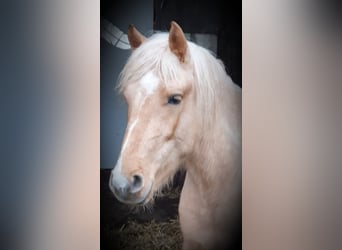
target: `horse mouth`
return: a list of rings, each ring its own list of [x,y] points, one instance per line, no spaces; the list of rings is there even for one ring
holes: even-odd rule
[[[112,193],[113,193],[116,198],[116,199],[125,204],[130,205],[145,205],[150,199],[150,195],[152,191],[152,182],[149,182],[149,185],[141,191],[139,193],[133,194],[129,194],[125,197],[121,197],[121,196],[117,194],[115,190],[111,188]]]

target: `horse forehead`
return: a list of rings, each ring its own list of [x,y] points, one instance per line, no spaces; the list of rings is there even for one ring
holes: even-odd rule
[[[140,81],[139,80],[140,85],[147,95],[150,95],[154,93],[158,87],[160,82],[160,79],[152,72],[148,72],[142,77]]]

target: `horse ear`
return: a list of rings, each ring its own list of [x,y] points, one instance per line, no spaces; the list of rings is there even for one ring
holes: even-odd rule
[[[131,23],[128,28],[128,39],[131,46],[132,50],[138,48],[146,39],[146,37],[141,34]]]
[[[187,50],[187,41],[183,32],[183,31],[179,25],[174,21],[172,21],[169,33],[169,46],[172,52],[179,58],[180,62],[184,62]]]

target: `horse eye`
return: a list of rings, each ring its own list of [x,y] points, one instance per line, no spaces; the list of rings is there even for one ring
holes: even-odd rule
[[[180,95],[171,95],[173,96],[169,96],[168,99],[168,104],[176,105],[180,103],[182,98]]]

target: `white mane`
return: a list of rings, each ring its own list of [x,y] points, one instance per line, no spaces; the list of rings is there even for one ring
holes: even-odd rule
[[[128,84],[139,81],[146,73],[152,71],[164,84],[168,84],[178,82],[180,85],[179,74],[181,66],[177,58],[170,50],[168,44],[168,33],[159,33],[152,36],[133,51],[119,77],[118,89],[121,93]],[[230,78],[226,73],[222,62],[214,57],[210,51],[187,40],[188,46],[189,62],[193,67],[193,88],[195,89],[197,102],[200,106],[201,111],[207,119],[216,116],[214,112],[216,104],[217,96],[221,88],[220,86],[226,84],[234,84]]]

